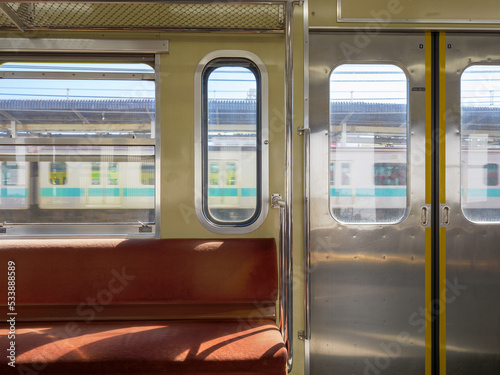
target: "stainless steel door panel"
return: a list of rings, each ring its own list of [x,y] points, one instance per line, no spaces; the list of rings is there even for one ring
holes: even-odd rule
[[[309,359],[311,374],[357,374],[424,374],[425,368],[425,235],[426,228],[421,223],[421,209],[424,205],[425,163],[424,151],[425,139],[425,40],[424,34],[384,35],[318,33],[310,36],[310,73],[311,181],[311,332]],[[338,222],[332,217],[329,207],[329,81],[332,70],[341,63],[382,63],[395,64],[405,71],[409,84],[409,102],[408,211],[404,220],[396,224],[347,224]]]
[[[445,318],[446,330],[445,340],[446,346],[446,373],[456,375],[482,374],[487,375],[500,373],[500,253],[499,249],[500,237],[500,222],[473,223],[464,216],[461,206],[462,197],[461,174],[460,166],[465,153],[473,151],[461,147],[461,112],[460,98],[462,73],[469,67],[476,65],[500,65],[500,35],[459,35],[447,34],[446,39],[446,128],[446,203],[450,208],[451,215],[450,223],[446,228],[446,268],[444,276],[447,280],[446,296],[441,297],[447,301]],[[496,137],[500,130],[500,123],[474,132],[482,136]],[[490,155],[488,163],[499,163],[496,157]]]

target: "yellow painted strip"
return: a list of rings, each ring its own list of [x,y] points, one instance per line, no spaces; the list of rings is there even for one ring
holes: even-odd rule
[[[440,375],[446,375],[446,228],[442,227],[440,230],[440,316]]]
[[[445,205],[446,201],[446,135],[446,49],[446,33],[441,32],[439,38],[440,42],[439,51],[439,82],[440,88],[439,99],[440,109],[439,107],[440,115],[440,182],[440,203]]]
[[[431,33],[426,31],[425,36],[425,204],[431,205],[431,179],[432,175],[431,162],[431,150],[432,142],[431,144],[432,128],[432,114],[431,110],[432,106],[432,68],[431,61],[432,56],[431,45]]]
[[[431,312],[432,303],[431,296],[432,267],[431,258],[432,254],[431,249],[432,245],[431,228],[425,228],[425,308],[425,375],[431,375],[432,369],[432,336],[431,321],[432,323]]]

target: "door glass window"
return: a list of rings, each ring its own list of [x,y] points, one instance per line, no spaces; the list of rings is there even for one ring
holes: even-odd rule
[[[330,207],[333,217],[340,222],[349,223],[395,223],[401,221],[406,215],[408,203],[407,199],[408,149],[408,78],[402,69],[392,64],[343,64],[334,69],[330,78],[330,179]],[[334,163],[341,166],[337,170],[332,167]]]
[[[260,81],[258,69],[248,60],[223,60],[212,62],[205,71],[205,86],[203,104],[205,108],[204,133],[205,178],[204,185],[204,212],[209,221],[221,226],[248,226],[257,219],[261,211],[259,204],[261,178],[259,169],[260,159],[259,139],[261,135],[260,104],[261,97],[259,93]]]
[[[469,220],[475,222],[500,222],[500,188],[498,184],[498,165],[500,158],[500,66],[486,65],[474,65],[464,70],[461,79],[461,206],[465,217]]]

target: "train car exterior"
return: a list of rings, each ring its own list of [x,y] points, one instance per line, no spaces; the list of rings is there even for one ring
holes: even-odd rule
[[[140,357],[150,373],[175,373],[155,361],[171,355],[180,373],[202,373],[324,375],[496,375],[500,366],[500,257],[496,248],[500,238],[500,12],[490,0],[465,1],[347,0],[38,1],[0,1],[0,240],[11,244],[0,256],[19,248],[19,259],[43,259],[43,250],[54,265],[47,269],[61,273],[62,297],[31,295],[25,285],[35,285],[22,263],[17,265],[20,330],[27,323],[40,336],[74,319],[70,337],[42,336],[63,346],[76,365],[99,374],[99,355],[109,355],[132,374]],[[46,351],[46,341],[3,362],[11,373],[47,374],[79,372]],[[171,318],[183,348],[175,348],[158,325]],[[164,352],[135,350],[137,342],[166,344]],[[238,364],[234,359],[258,354],[260,368]],[[260,337],[280,330],[274,352]],[[105,286],[91,285],[88,297],[81,281],[89,274]],[[230,322],[235,325],[216,332],[206,327]],[[113,268],[111,281],[103,280],[103,265]],[[204,340],[198,347],[185,344],[194,337]],[[211,358],[228,360],[215,370]],[[0,299],[0,308],[8,314],[9,302]],[[72,250],[75,259],[58,256]],[[81,360],[94,345],[100,349]],[[69,347],[81,339],[84,347]],[[138,274],[126,273],[125,264]],[[35,358],[52,358],[39,364]]]
[[[39,184],[38,197],[39,207],[43,209],[54,209],[69,208],[73,209],[104,208],[118,207],[123,209],[136,208],[152,209],[154,205],[154,180],[151,181],[154,175],[154,163],[127,163],[123,165],[113,162],[40,162],[38,166],[39,176]]]

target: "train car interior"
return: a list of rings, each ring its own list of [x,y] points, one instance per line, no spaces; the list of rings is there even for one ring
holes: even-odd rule
[[[493,0],[348,0],[136,0],[0,1],[0,368],[0,374],[41,375],[216,375],[498,375],[500,371],[500,253],[496,245],[500,240],[500,11]]]

